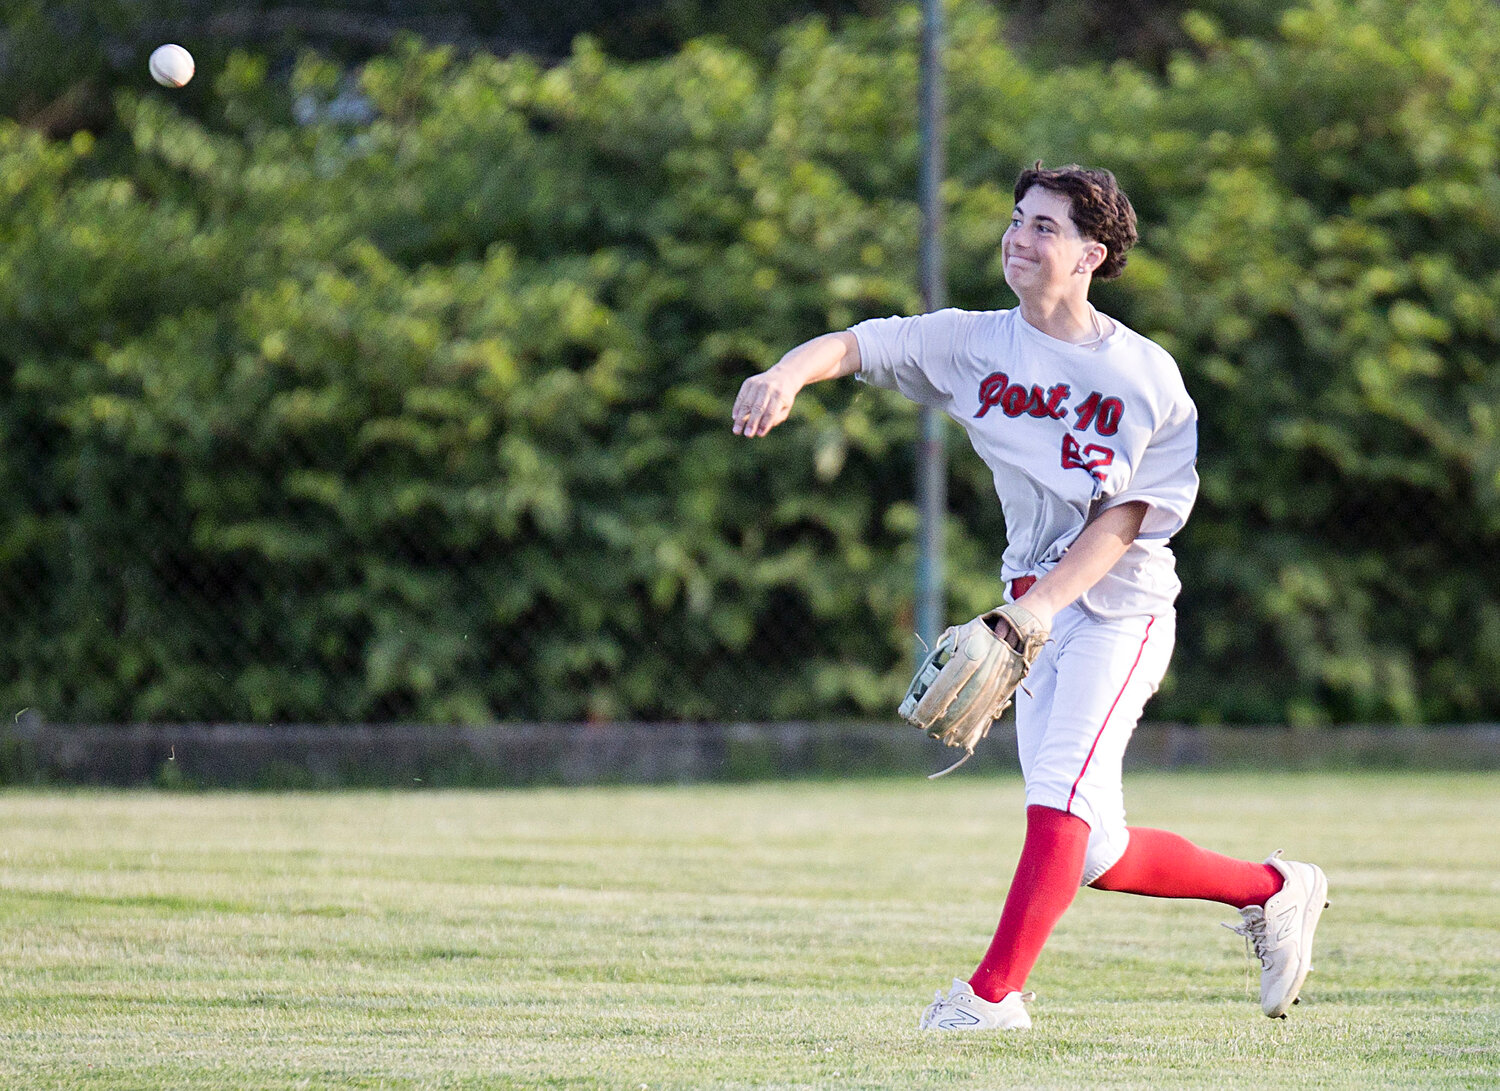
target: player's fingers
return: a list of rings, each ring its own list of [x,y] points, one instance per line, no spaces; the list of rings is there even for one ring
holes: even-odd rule
[[[768,431],[784,422],[788,418],[791,407],[791,403],[776,403],[768,409],[763,433]]]
[[[733,429],[735,434],[754,436],[759,425],[762,411],[758,405],[748,404],[737,405],[735,409],[735,417]]]
[[[760,408],[754,421],[755,429],[754,435],[763,436],[786,419],[790,408],[775,399]]]
[[[732,426],[735,434],[751,434],[752,426],[759,414],[760,408],[767,399],[760,376],[752,376],[743,383],[732,407]]]
[[[753,437],[762,436],[785,419],[791,406],[769,392],[755,391],[748,394],[743,393],[734,408],[733,433]]]
[[[745,434],[754,415],[751,405],[743,393],[736,400],[732,409],[732,426],[734,434]]]
[[[1021,650],[1022,639],[1019,633],[1006,617],[1002,616],[997,618],[992,628],[998,638],[1017,651]]]

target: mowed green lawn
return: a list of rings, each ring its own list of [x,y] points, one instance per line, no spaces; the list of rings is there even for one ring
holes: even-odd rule
[[[0,793],[0,1085],[8,1088],[641,1087],[1474,1087],[1500,1085],[1500,776],[1402,775],[1149,775],[1127,782],[1134,823],[1170,827],[1223,851],[1259,858],[1274,849],[1322,863],[1332,882],[1313,975],[1288,1021],[1263,1018],[1241,939],[1218,926],[1238,917],[1225,907],[1083,891],[1033,974],[1031,1034],[938,1035],[914,1029],[934,991],[971,970],[991,935],[1020,841],[1020,785],[1006,776],[710,787],[326,794]]]

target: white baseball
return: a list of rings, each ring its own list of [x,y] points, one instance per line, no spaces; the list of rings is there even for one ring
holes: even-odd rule
[[[149,69],[152,76],[159,84],[169,87],[181,87],[190,81],[194,74],[195,64],[192,55],[182,46],[174,44],[165,44],[154,50],[149,58]]]

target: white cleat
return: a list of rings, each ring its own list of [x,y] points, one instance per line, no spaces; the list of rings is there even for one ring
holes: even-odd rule
[[[977,996],[966,981],[956,978],[946,998],[940,991],[936,993],[934,1002],[923,1012],[918,1029],[927,1030],[956,1031],[997,1029],[1007,1030],[1030,1030],[1031,1020],[1024,1006],[1034,998],[1034,993],[1010,992],[996,1002],[987,1001]]]
[[[1323,871],[1314,864],[1282,861],[1279,850],[1264,861],[1280,872],[1285,880],[1282,889],[1268,900],[1264,907],[1252,906],[1241,909],[1242,925],[1225,925],[1248,940],[1262,966],[1260,998],[1263,1011],[1269,1018],[1285,1018],[1287,1009],[1298,1000],[1299,992],[1311,967],[1313,937],[1322,912],[1327,904],[1327,881]]]

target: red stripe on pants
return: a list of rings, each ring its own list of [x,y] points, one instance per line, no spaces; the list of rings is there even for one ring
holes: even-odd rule
[[[1148,621],[1143,638],[1134,661],[1121,688],[1105,716],[1095,737],[1078,776],[1073,783],[1069,796],[1066,809],[1071,813],[1071,805],[1094,754],[1100,739],[1114,711],[1124,694],[1143,655],[1155,618],[1151,617]]]

